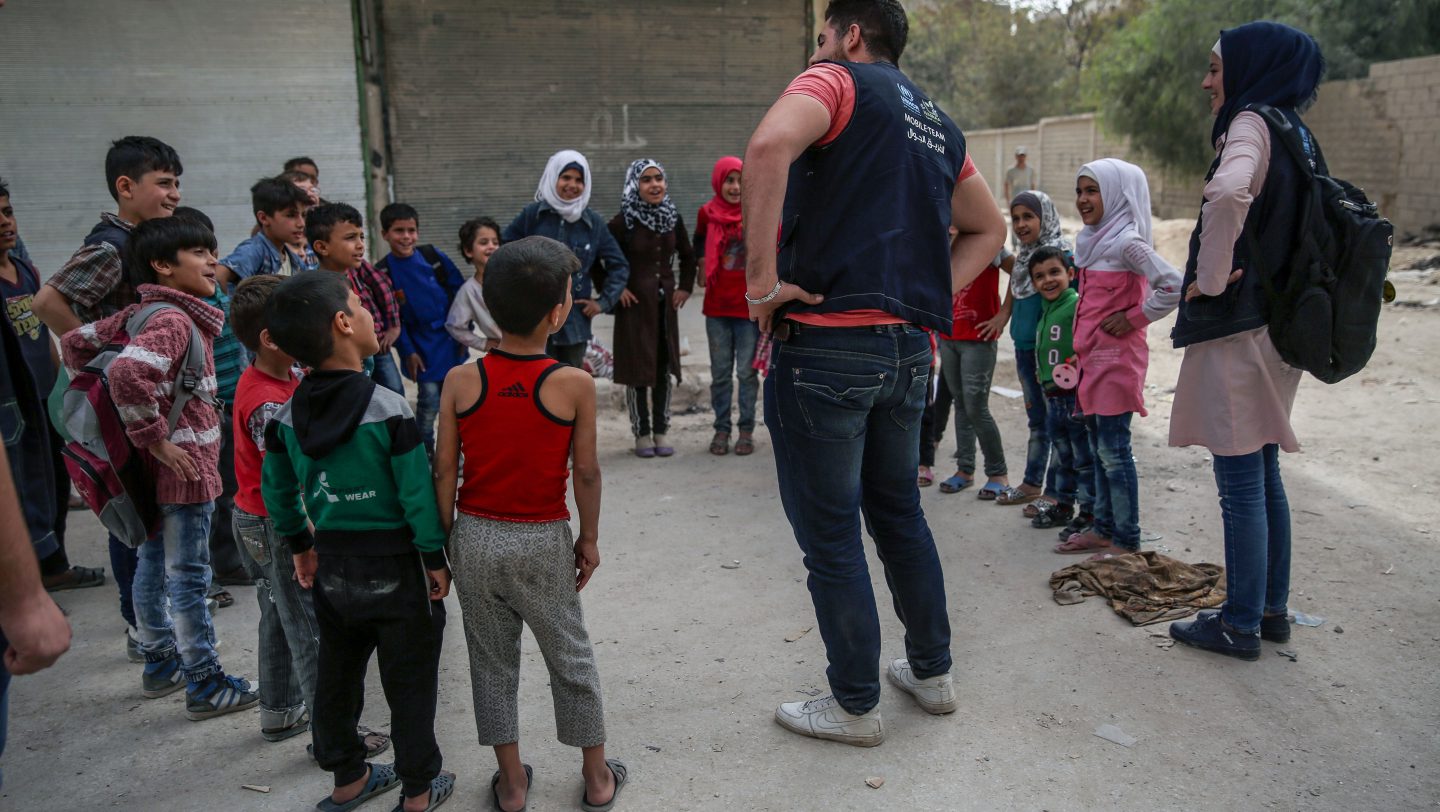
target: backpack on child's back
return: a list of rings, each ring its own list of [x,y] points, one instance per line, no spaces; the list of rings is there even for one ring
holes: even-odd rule
[[[109,369],[155,314],[163,310],[185,311],[169,303],[152,303],[138,309],[126,322],[124,330],[116,335],[93,359],[76,373],[63,394],[61,414],[65,432],[70,438],[62,450],[65,466],[80,496],[113,536],[128,545],[137,548],[160,529],[162,517],[156,499],[155,480],[144,453],[131,443],[110,392]],[[173,433],[186,403],[194,396],[216,406],[213,396],[196,390],[205,374],[205,343],[192,321],[190,339],[174,386],[174,401],[168,415],[169,432]]]

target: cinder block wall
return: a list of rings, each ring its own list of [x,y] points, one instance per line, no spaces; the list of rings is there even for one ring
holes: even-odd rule
[[[1315,106],[1304,116],[1322,144],[1331,173],[1361,186],[1401,234],[1440,224],[1440,55],[1373,64],[1368,78],[1323,83]],[[1082,164],[1099,157],[1116,157],[1136,162],[1148,171],[1155,215],[1164,218],[1189,218],[1197,215],[1203,187],[1202,177],[1160,170],[1142,156],[1134,155],[1126,139],[1107,132],[1103,123],[1092,114],[1043,119],[1030,126],[967,132],[967,144],[971,155],[1002,206],[1004,171],[1013,165],[1013,147],[1027,145],[1030,164],[1039,168],[1041,189],[1054,198],[1063,216],[1075,216],[1073,201],[1074,175]]]

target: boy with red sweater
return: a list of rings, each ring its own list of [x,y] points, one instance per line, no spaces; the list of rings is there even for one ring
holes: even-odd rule
[[[146,698],[158,698],[187,685],[187,717],[197,720],[254,707],[259,696],[245,679],[225,675],[213,645],[215,637],[205,599],[210,580],[208,540],[210,520],[221,486],[218,465],[220,431],[212,346],[224,323],[224,312],[200,300],[214,292],[217,264],[215,235],[193,219],[168,217],[144,221],[130,235],[127,265],[141,300],[115,314],[66,333],[61,342],[65,364],[73,371],[82,367],[123,330],[132,314],[149,303],[168,303],[140,329],[109,369],[110,393],[135,447],[152,456],[156,495],[164,517],[162,532],[140,546],[133,595],[145,665],[141,688]],[[204,342],[205,370],[172,431],[167,420],[188,347],[194,339]]]

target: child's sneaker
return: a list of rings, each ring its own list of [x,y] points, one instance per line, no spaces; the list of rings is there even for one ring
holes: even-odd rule
[[[928,713],[939,715],[946,714],[956,711],[958,705],[952,679],[949,673],[923,679],[916,678],[906,658],[891,660],[887,673],[889,680],[898,688],[912,696],[919,706]]]
[[[851,714],[841,707],[832,694],[827,696],[803,702],[782,703],[776,710],[775,718],[778,724],[795,733],[815,738],[831,740],[862,747],[872,747],[880,744],[885,740],[879,706],[860,716]]]
[[[1276,643],[1287,643],[1290,638],[1291,631],[1288,613],[1277,615],[1263,615],[1260,627],[1260,636],[1263,640]]]
[[[216,673],[188,687],[186,716],[193,722],[251,708],[259,704],[259,697],[254,686],[242,678]]]
[[[1194,620],[1172,623],[1169,630],[1170,636],[1180,642],[1193,647],[1249,661],[1259,660],[1261,650],[1259,634],[1243,634],[1224,623],[1218,609],[1199,613]]]
[[[166,696],[185,686],[185,679],[181,667],[181,661],[178,655],[173,655],[165,660],[146,664],[142,676],[142,692],[144,697],[152,699]]]
[[[1084,533],[1092,528],[1094,523],[1094,518],[1091,513],[1082,511],[1075,515],[1065,527],[1060,530],[1058,536],[1060,541],[1065,541],[1072,535],[1078,533]]]

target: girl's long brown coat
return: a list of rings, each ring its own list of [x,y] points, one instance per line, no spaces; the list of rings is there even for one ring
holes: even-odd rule
[[[677,287],[673,262],[678,253],[680,269],[678,289],[688,292],[693,290],[697,266],[695,254],[683,221],[678,218],[674,230],[659,235],[639,223],[627,233],[623,214],[616,214],[608,225],[630,263],[630,274],[627,289],[640,300],[628,307],[616,305],[615,314],[614,343],[614,379],[617,384],[640,387],[654,386],[661,375],[657,367],[659,354],[661,303],[665,303],[666,310],[664,339],[668,344],[668,373],[678,381],[681,375],[677,313],[670,304]]]

